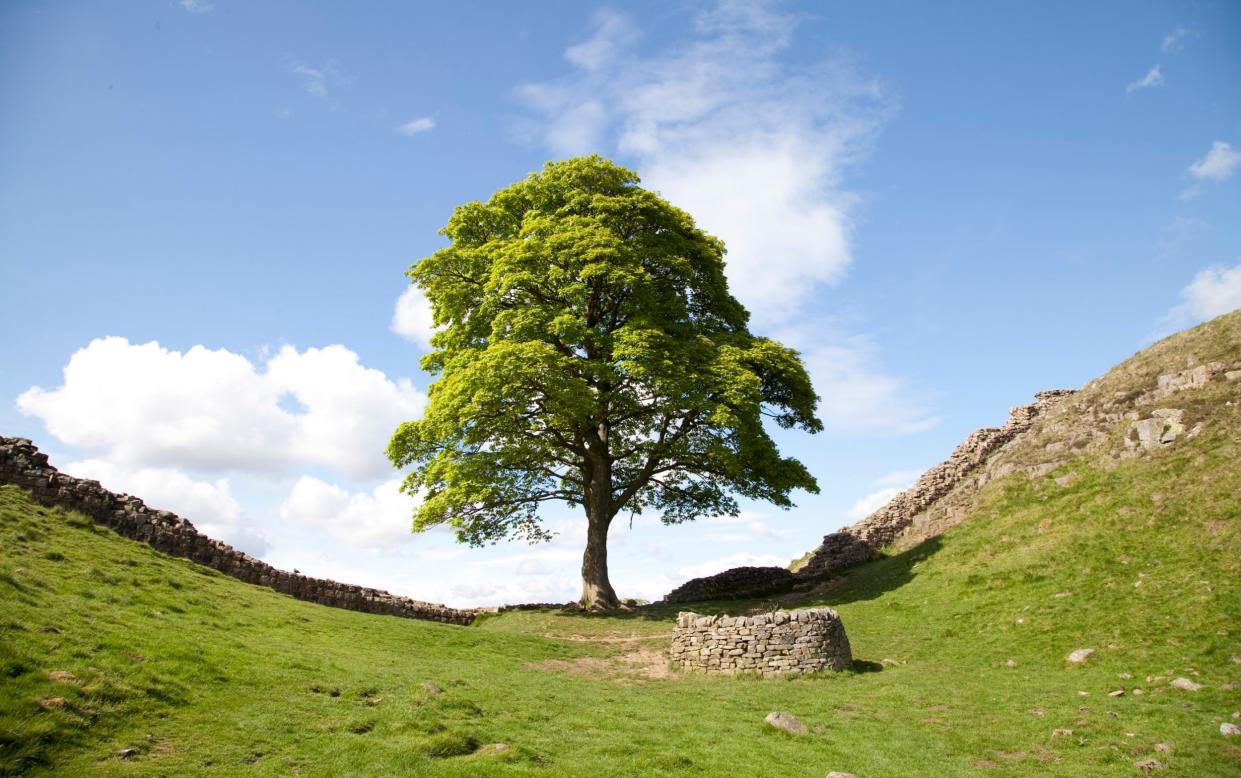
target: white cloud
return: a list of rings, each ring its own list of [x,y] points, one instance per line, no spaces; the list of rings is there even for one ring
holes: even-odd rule
[[[739,552],[730,555],[683,567],[677,571],[678,576],[683,580],[713,575],[734,568],[744,566],[786,566],[789,560],[770,554],[759,555],[747,552]]]
[[[1183,289],[1181,294],[1188,311],[1196,320],[1203,321],[1233,311],[1241,306],[1241,262],[1230,268],[1216,267],[1208,268],[1198,273],[1190,283]]]
[[[905,379],[884,372],[877,363],[873,347],[866,338],[853,337],[838,339],[805,349],[802,354],[813,384],[820,397],[819,414],[828,429],[847,432],[879,432],[907,434],[923,431],[938,423],[938,419],[910,388]]]
[[[1188,285],[1181,290],[1182,302],[1166,314],[1158,323],[1155,337],[1162,337],[1189,326],[1205,321],[1241,308],[1241,261],[1231,267],[1210,267],[1198,272]]]
[[[637,34],[629,22],[613,12],[599,16],[593,36],[565,52],[576,69],[563,79],[519,87],[518,97],[539,116],[538,137],[558,154],[616,151],[635,159],[647,185],[692,214],[701,227],[723,238],[728,248],[727,270],[732,290],[762,324],[794,317],[800,304],[810,299],[816,284],[839,282],[850,262],[850,210],[856,198],[838,185],[842,170],[860,158],[889,107],[875,82],[836,62],[810,69],[786,65],[781,57],[790,44],[797,18],[762,6],[726,2],[696,17],[693,40],[651,56],[614,56]]]
[[[436,125],[434,118],[430,117],[420,117],[407,122],[399,127],[397,130],[403,134],[411,137],[434,129]]]
[[[922,474],[924,470],[902,470],[891,472],[877,478],[872,481],[872,485],[883,487],[898,487],[904,489],[913,484]]]
[[[37,416],[57,439],[112,463],[129,467],[175,467],[205,472],[245,471],[281,474],[295,467],[324,466],[355,479],[376,478],[391,472],[383,451],[397,423],[420,416],[426,399],[407,379],[389,380],[382,372],[361,366],[355,353],[339,345],[300,351],[288,345],[267,360],[262,371],[242,355],[196,346],[183,353],[163,348],[158,343],[132,344],[122,337],[98,338],[69,358],[61,386],[50,391],[35,386],[21,395],[16,403],[23,414]]]
[[[197,14],[204,14],[214,10],[214,5],[208,0],[180,0],[180,4],[183,9],[190,13]]]
[[[370,492],[350,492],[341,487],[304,474],[297,481],[279,508],[280,516],[286,520],[326,530],[332,537],[359,547],[374,548],[389,546],[410,537],[413,512],[418,503],[416,499],[400,491],[401,478],[393,478],[382,483]]]
[[[853,505],[846,514],[851,521],[858,521],[867,517],[875,511],[887,504],[893,498],[904,490],[908,485],[898,487],[890,487],[881,489],[864,496]]]
[[[588,40],[568,48],[565,52],[566,59],[585,70],[594,71],[614,62],[620,53],[639,38],[640,34],[627,17],[610,9],[601,9],[595,13],[593,22],[595,29],[594,33]]]
[[[196,480],[176,469],[161,467],[128,468],[101,459],[89,459],[66,464],[62,471],[73,476],[99,481],[108,490],[139,496],[150,508],[171,511],[188,520],[204,535],[230,543],[255,556],[262,556],[270,549],[264,534],[244,526],[242,508],[232,494],[230,480],[226,478],[209,481]]]
[[[1241,164],[1241,151],[1234,150],[1229,143],[1222,141],[1215,141],[1206,155],[1201,159],[1195,162],[1188,168],[1188,172],[1195,178],[1201,180],[1224,181],[1231,177],[1236,168]]]
[[[295,58],[289,57],[288,64],[290,71],[301,79],[303,91],[312,96],[330,102],[330,91],[337,86],[348,83],[348,79],[343,76],[336,61],[331,59],[318,66],[313,66]]]
[[[1178,52],[1184,48],[1185,41],[1190,31],[1183,26],[1179,26],[1163,38],[1161,45],[1162,52],[1170,53],[1174,53]]]
[[[1160,65],[1157,64],[1150,69],[1144,77],[1127,85],[1125,91],[1127,94],[1137,90],[1165,85],[1165,80],[1162,74]]]
[[[419,287],[411,285],[397,300],[390,326],[391,331],[416,344],[425,349],[430,349],[430,340],[437,330],[434,325],[431,304]]]

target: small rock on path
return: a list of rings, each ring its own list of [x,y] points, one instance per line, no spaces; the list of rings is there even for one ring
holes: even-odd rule
[[[1068,662],[1075,664],[1080,664],[1087,661],[1095,651],[1093,648],[1082,648],[1073,651],[1066,658]]]
[[[1202,685],[1183,677],[1178,677],[1172,681],[1170,685],[1175,688],[1187,691],[1196,692],[1202,688]]]

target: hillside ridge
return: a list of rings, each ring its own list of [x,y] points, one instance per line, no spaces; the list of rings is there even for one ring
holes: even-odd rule
[[[114,493],[104,488],[96,481],[69,476],[48,463],[48,458],[29,439],[0,437],[0,481],[27,489],[40,504],[79,512],[125,537],[143,542],[164,553],[189,559],[244,582],[269,588],[297,599],[349,610],[462,625],[469,625],[479,612],[474,609],[459,609],[396,595],[378,589],[307,576],[278,569],[231,546],[200,533],[191,522],[171,512],[150,508],[138,497]]]
[[[904,549],[943,533],[968,517],[980,490],[990,481],[1018,472],[1034,477],[1046,475],[1093,446],[1114,462],[1135,458],[1175,442],[1181,436],[1193,437],[1201,431],[1181,408],[1158,407],[1178,393],[1241,379],[1241,361],[1233,351],[1204,360],[1192,352],[1176,353],[1200,330],[1241,320],[1239,311],[1163,340],[1077,390],[1063,389],[1035,393],[1035,403],[1014,407],[1004,426],[977,429],[955,448],[949,458],[924,472],[915,484],[860,521],[825,536],[821,544],[787,569],[776,567],[740,567],[685,582],[663,598],[667,602],[689,602],[718,599],[739,599],[809,590],[844,569],[877,557],[886,548]],[[1165,367],[1178,356],[1184,368],[1130,376],[1147,354],[1161,354]],[[1110,387],[1108,378],[1123,374],[1141,389]],[[1009,455],[1027,448],[1024,456]]]

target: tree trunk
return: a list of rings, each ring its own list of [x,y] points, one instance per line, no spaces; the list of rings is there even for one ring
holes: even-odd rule
[[[584,496],[584,504],[588,525],[586,549],[583,558],[582,573],[583,585],[580,603],[586,608],[615,608],[619,606],[619,601],[610,583],[607,562],[607,544],[608,532],[613,515],[611,472],[610,462],[607,458],[607,426],[601,424],[597,434],[596,457],[589,461],[586,473],[587,486]]]
[[[620,603],[610,583],[608,572],[606,543],[610,521],[607,515],[591,515],[589,504],[587,507],[588,521],[587,543],[583,559],[582,570],[583,588],[580,602],[585,608],[617,608]]]

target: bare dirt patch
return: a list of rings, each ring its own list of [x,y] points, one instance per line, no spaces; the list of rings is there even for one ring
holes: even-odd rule
[[[664,652],[652,649],[639,649],[609,657],[580,657],[570,661],[553,659],[523,664],[524,668],[545,671],[567,672],[574,675],[624,684],[643,679],[667,679],[675,676],[668,666],[668,658]]]

